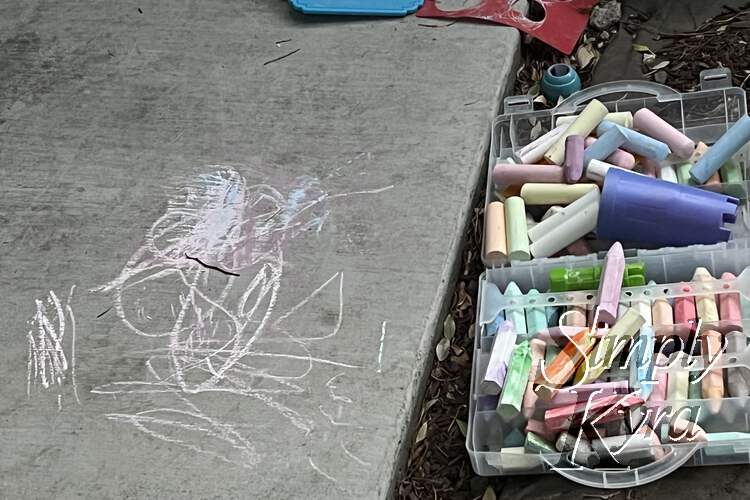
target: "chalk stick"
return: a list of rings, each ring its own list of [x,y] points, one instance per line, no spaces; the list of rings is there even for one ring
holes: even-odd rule
[[[561,204],[565,205],[570,204],[592,191],[598,191],[598,187],[594,184],[588,184],[584,183],[578,184],[525,183],[521,188],[520,195],[524,200],[527,205],[548,205]]]
[[[525,164],[535,163],[542,160],[545,152],[549,150],[568,127],[570,125],[566,124],[556,126],[556,127],[520,149],[514,154],[514,158],[520,163]]]
[[[487,206],[485,220],[485,259],[491,266],[501,266],[507,261],[508,253],[506,236],[505,217],[504,206],[502,202],[492,202]]]
[[[505,320],[494,337],[489,361],[483,378],[480,384],[480,392],[484,394],[499,395],[501,391],[507,372],[516,339],[516,331],[511,322]]]
[[[647,108],[642,108],[633,115],[633,127],[647,135],[668,145],[671,151],[676,157],[686,159],[691,156],[695,148],[695,143],[689,138],[681,132]]]
[[[529,341],[525,341],[516,346],[512,353],[510,365],[504,383],[499,403],[497,409],[498,414],[504,419],[509,420],[516,416],[521,410],[524,395],[531,367],[532,357]]]
[[[602,103],[593,98],[584,109],[568,127],[549,150],[545,153],[544,158],[550,162],[558,165],[563,164],[565,148],[565,138],[570,135],[588,136],[608,113],[607,108]]]
[[[525,204],[522,198],[518,197],[511,197],[505,200],[506,237],[508,248],[508,253],[510,260],[526,261],[530,259],[528,232],[526,222],[526,213]]]
[[[493,181],[495,185],[499,186],[523,184],[530,182],[543,183],[565,183],[564,168],[557,165],[510,164],[502,163],[497,163],[493,169]]]
[[[615,242],[608,251],[602,265],[602,273],[597,294],[597,322],[603,322],[613,326],[616,320],[625,266],[625,260],[623,248],[620,242]]]
[[[744,115],[727,130],[719,139],[697,162],[690,171],[691,178],[697,183],[702,184],[750,140],[750,116]]]
[[[617,129],[625,136],[626,140],[620,147],[625,150],[637,155],[657,160],[663,160],[667,158],[671,152],[670,148],[664,143],[645,135],[630,129],[625,128],[611,122],[602,121],[597,128],[597,135],[601,136],[609,130],[613,128]]]
[[[564,174],[564,179],[566,183],[573,184],[577,183],[580,179],[583,173],[584,167],[584,138],[579,135],[571,135],[566,138],[565,147]]]
[[[604,120],[610,121],[618,124],[624,127],[632,128],[633,124],[633,116],[631,112],[612,112],[605,115]],[[576,119],[577,115],[570,115],[566,116],[561,116],[557,117],[555,122],[556,126],[571,124]]]

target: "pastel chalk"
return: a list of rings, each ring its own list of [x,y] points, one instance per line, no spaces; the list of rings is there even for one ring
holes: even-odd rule
[[[615,242],[608,251],[602,265],[602,273],[597,294],[597,322],[603,322],[613,326],[616,320],[625,265],[624,251],[620,242]]]
[[[634,154],[656,160],[663,160],[667,158],[671,152],[670,148],[664,143],[648,136],[627,128],[621,126],[611,122],[602,121],[597,128],[597,135],[602,136],[610,129],[615,128],[623,134],[626,140],[621,146],[621,148]]]
[[[522,307],[510,307],[505,310],[506,319],[512,322],[518,335],[527,335],[527,328],[524,310]],[[517,284],[511,281],[507,286],[504,292],[505,297],[521,297],[523,294]]]
[[[583,165],[587,167],[591,160],[603,160],[615,152],[620,146],[626,142],[626,136],[616,128],[611,128],[602,135],[590,146],[584,150]]]
[[[512,323],[508,321],[504,321],[493,340],[490,357],[484,376],[480,384],[480,392],[484,394],[496,395],[500,394],[504,383],[516,339],[516,332]]]
[[[636,162],[634,155],[617,147],[614,152],[604,159],[608,163],[613,164],[621,168],[631,169],[635,166]],[[598,140],[594,137],[590,136],[584,140],[584,146],[587,148],[594,144]]]
[[[710,176],[715,172],[750,140],[750,116],[744,115],[727,130],[719,139],[696,163],[692,168],[690,172],[691,177],[696,183],[701,184],[707,181]]]
[[[565,147],[564,174],[565,182],[569,184],[574,184],[579,181],[583,173],[584,165],[584,140],[582,136],[578,135],[571,135],[566,138]]]
[[[516,346],[513,351],[507,375],[505,379],[497,410],[498,414],[504,419],[509,420],[521,412],[522,404],[529,376],[531,369],[532,357],[529,341],[524,341]]]
[[[604,120],[613,122],[628,128],[633,128],[633,116],[631,112],[610,112],[605,115]],[[557,117],[555,122],[556,126],[567,125],[571,124],[576,119],[577,115],[568,115],[566,116],[561,116]]]
[[[720,320],[720,331],[725,333],[731,331],[740,331],[743,329],[742,320],[742,307],[739,293],[735,292],[728,292],[717,294],[718,300],[718,305]],[[731,273],[726,272],[721,275],[721,279],[727,281],[732,281],[736,279],[735,275]]]
[[[673,154],[679,158],[687,159],[691,156],[695,148],[695,143],[688,137],[650,110],[646,108],[642,108],[633,115],[633,127],[647,135],[668,145]]]
[[[528,232],[526,220],[526,211],[525,204],[522,198],[518,197],[511,197],[506,199],[505,204],[505,216],[506,238],[508,249],[508,256],[511,261],[525,261],[530,259]]]
[[[548,205],[561,204],[565,205],[570,204],[592,191],[598,191],[598,187],[594,184],[563,184],[541,183],[526,183],[521,187],[520,195],[524,200],[527,205]]]
[[[501,266],[507,262],[508,254],[506,234],[504,203],[497,201],[488,204],[485,217],[485,261],[492,266]]]
[[[565,151],[565,139],[570,135],[588,136],[608,113],[606,106],[596,99],[592,99],[547,152],[546,152],[543,157],[551,163],[559,165],[563,163]]]
[[[539,137],[527,145],[520,149],[514,154],[514,158],[521,164],[528,164],[540,161],[544,155],[563,133],[568,128],[569,124],[558,125],[558,126]]]
[[[531,240],[530,251],[535,258],[548,257],[552,255],[591,232],[596,228],[599,209],[599,192],[595,185],[591,185],[596,189],[590,191],[567,207],[561,212],[538,224],[528,232]]]
[[[709,412],[714,415],[720,413],[724,391],[723,372],[722,368],[711,368],[701,381],[701,392],[703,397],[709,400],[707,407]],[[720,356],[722,351],[722,334],[714,330],[706,330],[701,333],[701,354],[709,360],[713,360],[716,356]]]
[[[495,185],[499,186],[523,184],[530,182],[543,183],[565,183],[564,168],[557,165],[510,164],[504,163],[497,163],[493,169],[493,181]]]

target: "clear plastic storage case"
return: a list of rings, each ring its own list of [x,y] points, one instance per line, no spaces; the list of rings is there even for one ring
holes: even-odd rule
[[[745,94],[743,89],[731,86],[731,75],[724,69],[702,71],[700,78],[700,90],[688,93],[679,93],[669,87],[651,82],[633,81],[612,82],[593,86],[574,94],[553,109],[534,111],[530,96],[511,96],[504,100],[504,113],[493,122],[488,168],[485,208],[492,201],[501,201],[492,181],[492,171],[498,160],[506,159],[541,135],[554,128],[556,120],[560,117],[579,113],[586,103],[595,98],[600,100],[612,112],[629,111],[633,113],[642,108],[648,108],[696,142],[701,141],[710,145],[720,138],[738,119],[747,114]],[[750,222],[747,199],[750,146],[745,145],[733,158],[738,164],[743,176],[742,185],[723,183],[720,188],[722,192],[740,198],[740,207],[733,230],[733,239],[750,237]],[[588,239],[587,243],[593,252],[607,248],[611,242]],[[512,260],[512,265],[523,265],[529,262]],[[486,267],[493,267],[493,263],[485,260]],[[670,161],[663,161],[660,165],[668,165]]]
[[[530,289],[549,290],[549,271],[556,267],[572,270],[603,264],[595,254],[590,256],[540,259],[531,266],[488,269],[480,278],[468,427],[466,444],[475,472],[484,476],[557,472],[578,483],[601,488],[617,488],[639,486],[663,477],[683,465],[750,464],[750,435],[722,443],[701,442],[661,444],[663,457],[638,467],[587,468],[568,463],[564,453],[518,453],[517,444],[510,450],[504,442],[512,429],[494,408],[498,398],[481,393],[479,387],[489,360],[493,338],[485,333],[498,312],[536,307],[584,306],[595,304],[597,289],[526,295]],[[750,242],[745,239],[715,245],[631,251],[626,264],[645,264],[646,281],[653,280],[657,285],[622,288],[621,302],[640,300],[649,301],[707,294],[739,293],[742,303],[741,326],[746,333],[750,327],[750,268]],[[719,414],[701,413],[707,416],[698,422],[707,433],[732,432],[750,433],[749,398],[724,397]],[[714,366],[724,368],[750,366],[750,350],[725,356]],[[727,272],[737,275],[737,279],[690,282],[697,267],[704,267],[716,278]],[[492,284],[502,292],[510,282],[516,282],[524,296],[492,296],[487,292]],[[705,409],[708,399],[689,399],[688,404]],[[702,327],[726,330],[726,325],[705,323]],[[520,334],[515,341],[519,343],[529,337]],[[653,324],[655,331],[662,325]]]

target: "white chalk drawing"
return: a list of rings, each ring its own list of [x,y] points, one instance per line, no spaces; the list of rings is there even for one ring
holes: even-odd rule
[[[376,369],[377,373],[382,373],[382,361],[384,345],[385,340],[386,332],[387,321],[383,321],[381,325],[381,334],[379,344],[378,354],[377,361],[378,368]]]
[[[75,350],[76,327],[74,314],[70,305],[75,285],[70,288],[66,304],[62,304],[54,291],[50,291],[44,299],[35,299],[35,312],[29,323],[30,328],[27,333],[28,345],[27,376],[27,398],[31,398],[33,389],[55,393],[58,411],[63,411],[63,395],[68,384],[72,387],[72,392],[77,404],[81,404],[78,394],[75,370],[76,365]],[[66,327],[70,334],[70,345],[66,349]]]
[[[299,177],[285,194],[269,184],[251,184],[233,167],[211,166],[212,173],[200,176],[170,199],[165,213],[152,225],[143,242],[114,280],[96,291],[112,294],[113,308],[123,326],[143,341],[132,351],[146,356],[142,380],[120,380],[97,386],[91,392],[116,397],[148,394],[152,404],[143,411],[107,413],[111,421],[130,424],[149,436],[246,468],[254,468],[263,458],[251,431],[225,416],[211,415],[212,406],[200,399],[214,397],[239,398],[243,405],[272,413],[302,435],[327,435],[339,427],[359,427],[341,416],[353,400],[335,385],[346,373],[362,366],[327,355],[341,331],[344,313],[344,272],[337,272],[316,288],[301,283],[297,289],[284,291],[284,297],[300,296],[299,291],[313,289],[298,302],[281,313],[275,311],[282,298],[282,278],[286,264],[284,252],[289,240],[306,233],[317,237],[331,213],[327,203],[335,198],[380,193],[392,187],[328,195],[314,177]],[[308,313],[312,304],[333,298],[329,308],[330,331],[295,331],[289,318]],[[323,387],[313,386],[311,371],[337,370]],[[313,404],[307,394],[318,391],[331,400],[330,405]],[[309,466],[334,483],[336,479],[321,471],[308,455]],[[366,464],[346,451],[344,456],[361,465]]]

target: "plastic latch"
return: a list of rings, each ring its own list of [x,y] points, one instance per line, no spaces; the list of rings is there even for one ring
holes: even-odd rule
[[[518,96],[509,96],[504,99],[503,106],[504,114],[508,114],[527,111],[533,111],[533,101],[531,96],[527,95],[520,95]]]
[[[700,86],[701,90],[710,90],[732,87],[731,70],[728,68],[715,68],[701,71],[699,76],[700,80]]]

